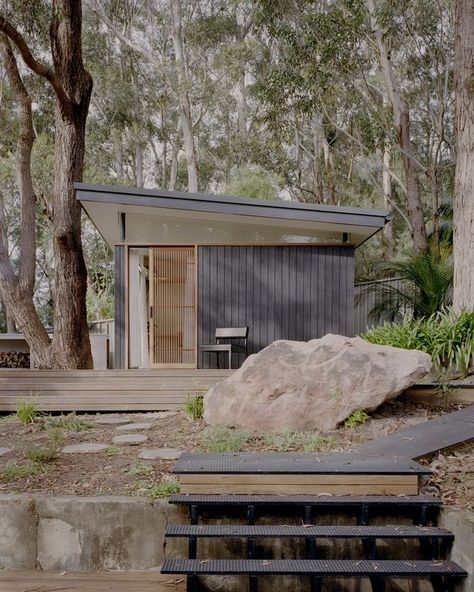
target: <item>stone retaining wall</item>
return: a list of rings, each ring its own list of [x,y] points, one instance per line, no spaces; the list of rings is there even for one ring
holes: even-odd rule
[[[165,542],[164,533],[168,522],[184,523],[188,521],[187,511],[169,504],[166,499],[153,501],[146,498],[119,496],[89,497],[52,497],[17,495],[2,495],[0,499],[0,568],[72,571],[133,570],[158,568],[165,557],[186,557],[187,549],[182,539],[172,539]],[[442,513],[440,525],[452,531],[456,538],[452,558],[465,568],[471,575],[461,588],[462,592],[474,592],[474,513],[447,507]],[[222,541],[201,541],[206,547],[205,556],[222,556],[246,553],[242,542]],[[288,558],[298,553],[290,541],[271,541],[272,550],[278,558]],[[242,589],[234,577],[224,582],[220,579],[208,579],[208,589],[232,591]],[[395,543],[390,552],[395,555],[408,556],[404,542]],[[341,541],[341,556],[349,556],[353,550],[347,546],[361,543]],[[301,589],[295,584],[282,588],[280,579],[280,589],[295,591]],[[391,524],[407,522],[392,515],[390,519]],[[229,517],[220,522],[235,522],[235,518]],[[349,523],[342,516],[336,523]],[[284,523],[291,523],[292,519],[289,514]],[[383,558],[384,546],[379,550]],[[373,523],[384,523],[382,518]],[[264,521],[273,522],[271,516]],[[323,544],[320,551],[325,552]]]

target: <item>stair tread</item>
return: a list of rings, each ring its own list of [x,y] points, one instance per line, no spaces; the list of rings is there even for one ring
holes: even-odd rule
[[[442,506],[442,500],[431,496],[361,496],[305,495],[249,495],[237,494],[233,495],[221,494],[173,494],[169,500],[171,504],[195,505],[293,505],[334,506],[368,505],[399,506],[423,505],[430,506]]]
[[[406,457],[373,456],[348,453],[324,453],[318,454],[307,452],[259,452],[219,453],[187,452],[180,457],[173,468],[173,472],[179,474],[330,474],[344,474],[349,475],[370,474],[374,475],[385,474],[401,475],[406,474],[414,475],[431,474],[430,469]]]
[[[453,539],[454,535],[447,530],[436,527],[415,526],[409,525],[379,526],[340,526],[307,524],[303,525],[236,525],[232,524],[216,525],[204,525],[170,524],[166,530],[166,536],[173,537],[243,537],[299,537],[342,538],[446,538]]]
[[[453,561],[399,560],[210,560],[188,559],[166,559],[162,565],[161,573],[177,574],[227,574],[231,575],[246,574],[269,574],[296,575],[300,574],[331,575],[361,577],[374,575],[387,576],[411,576],[450,575],[460,577],[466,577],[468,573]]]

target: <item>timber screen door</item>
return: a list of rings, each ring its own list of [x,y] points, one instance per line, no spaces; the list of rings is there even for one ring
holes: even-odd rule
[[[150,252],[150,288],[149,292],[150,306],[150,367],[196,367],[196,264],[195,247],[151,247]]]

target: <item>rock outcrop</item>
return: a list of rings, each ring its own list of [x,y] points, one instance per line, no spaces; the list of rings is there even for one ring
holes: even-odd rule
[[[279,431],[283,429],[330,431],[358,409],[372,411],[385,402],[391,400],[429,372],[432,363],[429,355],[424,352],[371,344],[358,337],[350,338],[338,335],[328,334],[322,338],[304,342],[282,340],[273,343],[258,353],[249,357],[240,368],[229,377],[216,385],[204,397],[204,419],[209,425],[221,424],[259,431]]]

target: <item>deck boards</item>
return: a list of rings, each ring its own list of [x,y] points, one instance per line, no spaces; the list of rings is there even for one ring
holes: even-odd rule
[[[181,592],[185,590],[185,579],[180,576],[163,575],[157,572],[140,571],[136,572],[117,571],[113,572],[87,572],[65,573],[41,571],[26,571],[0,570],[0,592],[56,592],[60,590],[70,592]]]
[[[90,370],[64,371],[17,369],[13,370],[1,369],[0,374],[0,411],[14,411],[21,400],[34,398],[39,409],[45,411],[163,411],[180,409],[187,397],[205,393],[215,384],[229,375],[231,371],[227,370],[197,369],[121,370],[94,371]]]

